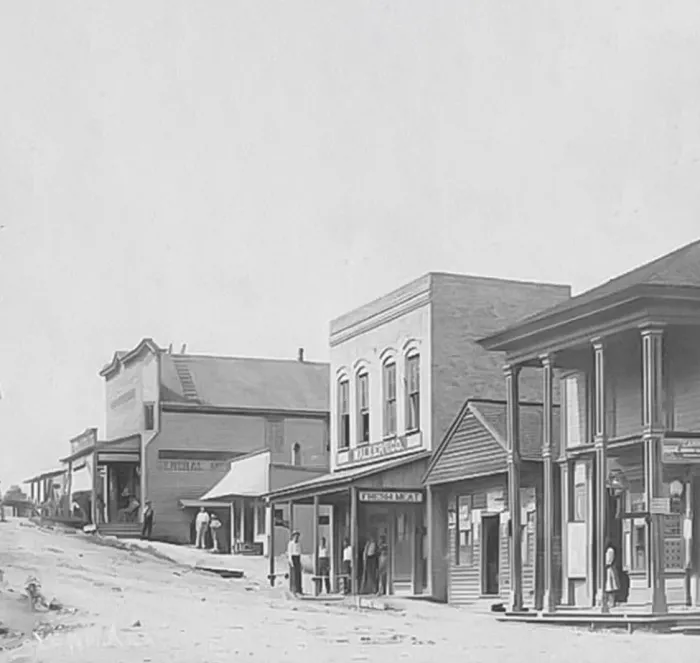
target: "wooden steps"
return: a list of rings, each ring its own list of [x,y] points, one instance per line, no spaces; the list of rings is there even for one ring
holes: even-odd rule
[[[140,537],[142,527],[140,523],[133,523],[103,523],[97,526],[97,532],[103,536],[113,536],[117,538],[136,538]]]

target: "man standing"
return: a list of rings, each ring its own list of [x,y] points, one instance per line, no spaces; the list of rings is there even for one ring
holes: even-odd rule
[[[302,594],[301,554],[300,533],[296,531],[293,532],[287,548],[287,553],[290,571],[290,589],[295,596]]]
[[[330,569],[330,554],[326,539],[326,537],[322,538],[318,553],[318,564],[319,584],[323,585],[327,594],[331,594]]]
[[[147,501],[146,506],[143,517],[142,533],[141,538],[143,539],[150,540],[152,533],[153,524],[154,520],[154,512],[151,501]]]
[[[205,542],[206,534],[209,524],[210,518],[204,507],[200,507],[200,511],[197,515],[195,523],[196,531],[196,546],[199,550],[205,547]]]

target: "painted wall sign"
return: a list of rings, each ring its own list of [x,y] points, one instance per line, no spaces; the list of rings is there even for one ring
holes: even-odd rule
[[[700,439],[664,439],[662,445],[662,459],[664,463],[673,464],[700,463]]]
[[[423,503],[423,493],[419,491],[371,491],[361,490],[358,495],[359,501],[364,503],[371,502],[414,503]]]
[[[136,395],[136,391],[134,387],[113,399],[110,404],[110,408],[114,410],[120,407],[134,399]]]
[[[342,465],[367,461],[391,456],[405,452],[408,449],[407,440],[403,437],[393,439],[353,448],[337,454],[337,461],[338,465]]]
[[[225,470],[229,468],[229,463],[225,461],[202,461],[180,460],[169,460],[158,462],[158,470],[168,472],[181,472],[185,473],[192,472],[204,472]]]

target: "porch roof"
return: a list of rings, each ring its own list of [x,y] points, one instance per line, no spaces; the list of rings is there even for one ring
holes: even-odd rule
[[[136,451],[140,452],[140,447],[141,435],[139,433],[131,435],[108,440],[98,441],[75,452],[66,457],[60,459],[60,463],[67,463],[78,459],[97,451],[107,450],[111,452],[122,451]]]
[[[181,508],[198,508],[202,507],[207,508],[226,508],[230,507],[230,502],[224,501],[218,501],[190,499],[180,499],[179,502]]]
[[[470,399],[464,405],[437,449],[423,478],[423,482],[429,485],[454,482],[476,477],[505,473],[507,469],[507,418],[506,401],[493,401]],[[543,418],[543,406],[538,403],[520,403],[520,435],[521,455],[524,461],[539,462],[542,458]],[[552,435],[556,453],[559,437],[559,408],[554,406]]]
[[[326,494],[338,491],[345,487],[349,487],[355,481],[371,476],[411,463],[428,458],[431,452],[419,451],[397,459],[389,460],[327,473],[309,480],[300,482],[271,492],[266,495],[267,499],[271,501],[296,501],[322,494]]]
[[[269,450],[263,449],[232,461],[229,471],[214,487],[201,496],[200,500],[205,502],[226,497],[260,497],[269,491],[269,477],[271,461],[271,454]]]
[[[40,480],[52,478],[66,473],[66,468],[61,468],[48,471],[41,473],[23,481],[24,484],[28,484],[33,483]]]
[[[609,310],[612,316],[619,315],[618,305],[643,298],[687,298],[696,301],[700,300],[700,239],[655,260],[645,264],[550,308],[530,316],[516,324],[478,341],[488,350],[511,352],[524,343],[533,344],[543,333],[583,319],[605,310]]]

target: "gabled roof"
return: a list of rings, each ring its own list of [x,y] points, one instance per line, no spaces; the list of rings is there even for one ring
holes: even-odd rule
[[[125,365],[142,353],[144,350],[148,350],[156,354],[161,351],[157,344],[150,338],[143,338],[136,347],[128,351],[120,350],[115,352],[111,361],[100,370],[99,375],[103,377],[108,378],[117,371],[120,365]]]
[[[330,364],[304,361],[195,355],[181,355],[161,353],[161,399],[163,403],[226,408],[240,408],[317,413],[328,413],[330,400]]]
[[[552,307],[525,318],[518,323],[482,340],[485,345],[492,345],[497,339],[511,331],[546,320],[560,314],[604,300],[629,293],[645,286],[696,288],[700,289],[700,239],[661,257],[634,269]]]
[[[505,401],[470,399],[464,405],[436,450],[423,479],[424,483],[445,483],[475,477],[504,473],[507,469],[507,407]],[[519,412],[521,457],[526,461],[540,462],[543,433],[543,408],[541,404],[521,403]],[[554,410],[552,435],[555,455],[559,444],[559,408],[555,406]]]

